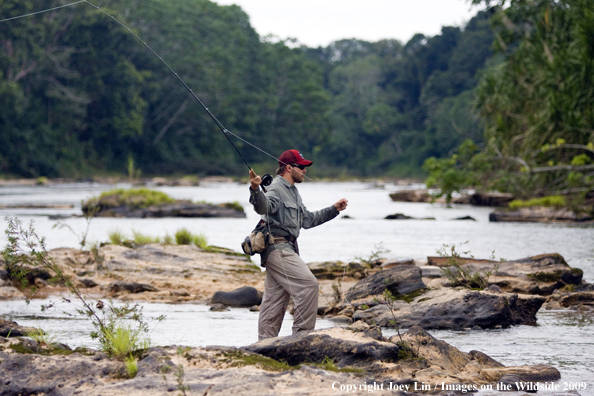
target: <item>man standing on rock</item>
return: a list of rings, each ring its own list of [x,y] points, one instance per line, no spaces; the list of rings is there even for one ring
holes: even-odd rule
[[[293,333],[314,329],[317,314],[319,289],[318,282],[305,263],[299,256],[297,241],[301,228],[307,229],[317,226],[334,218],[347,207],[347,200],[342,198],[333,205],[318,211],[310,212],[304,205],[295,184],[303,182],[308,167],[313,162],[305,159],[298,150],[286,150],[278,159],[279,167],[276,171],[277,175],[265,193],[260,190],[261,179],[254,171],[250,169],[250,202],[268,224],[274,242],[261,253],[261,265],[266,268],[265,289],[259,315],[258,334],[259,340],[278,336],[291,295],[294,302],[294,315]]]

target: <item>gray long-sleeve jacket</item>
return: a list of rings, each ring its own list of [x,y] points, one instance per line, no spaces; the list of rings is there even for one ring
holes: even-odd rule
[[[256,213],[262,215],[262,219],[268,222],[272,235],[278,237],[294,237],[295,239],[299,236],[301,228],[308,229],[324,223],[336,217],[340,213],[333,205],[318,211],[311,212],[303,205],[301,197],[296,187],[291,185],[287,180],[278,175],[267,189],[267,193],[264,193],[259,189],[255,191],[250,188],[250,202],[253,206]],[[280,243],[269,247],[261,253],[261,260],[263,267],[269,254],[276,249],[282,250],[295,251],[295,246],[291,243]]]

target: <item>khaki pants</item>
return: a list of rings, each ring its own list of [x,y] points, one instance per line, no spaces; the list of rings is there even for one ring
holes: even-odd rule
[[[319,290],[318,281],[301,258],[296,253],[282,250],[276,250],[270,254],[266,261],[266,270],[265,289],[259,315],[258,334],[259,340],[278,336],[291,295],[293,297],[294,307],[294,315],[293,334],[302,331],[313,330],[315,326],[318,304],[318,296]]]

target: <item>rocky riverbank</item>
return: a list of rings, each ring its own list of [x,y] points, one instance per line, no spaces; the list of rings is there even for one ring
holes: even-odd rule
[[[554,367],[543,365],[505,367],[480,351],[462,352],[431,336],[426,329],[484,329],[536,323],[536,311],[542,308],[590,310],[594,309],[594,287],[583,280],[581,270],[570,267],[559,254],[548,254],[500,263],[485,260],[459,259],[459,267],[476,272],[490,271],[488,289],[479,291],[453,285],[445,273],[452,261],[433,259],[417,264],[414,260],[349,263],[311,263],[310,267],[319,280],[321,289],[319,314],[344,326],[264,341],[241,348],[210,347],[196,348],[171,346],[149,349],[138,353],[138,373],[131,379],[123,363],[99,351],[80,349],[73,351],[66,345],[43,345],[22,337],[26,330],[13,322],[0,320],[0,378],[0,394],[27,394],[144,395],[189,390],[190,394],[287,395],[325,395],[329,392],[346,392],[346,386],[375,386],[374,394],[400,394],[393,389],[412,394],[450,394],[470,389],[513,389],[559,380],[560,374]],[[245,255],[212,247],[206,250],[190,245],[152,244],[133,248],[111,245],[102,246],[96,254],[74,249],[57,249],[50,252],[56,262],[88,296],[136,301],[195,302],[248,307],[258,305],[265,275]],[[38,297],[68,295],[66,287],[48,284],[49,274],[37,270],[28,281],[39,288]],[[18,287],[1,272],[0,295],[4,298],[24,298],[29,290]],[[400,326],[403,335],[385,339],[379,326],[391,327]],[[394,299],[386,299],[387,291]]]
[[[67,248],[50,250],[50,254],[61,269],[72,278],[75,284],[86,294],[93,297],[146,301],[208,303],[213,295],[220,290],[231,290],[245,286],[250,286],[262,291],[264,287],[264,275],[258,266],[254,265],[248,256],[226,249],[211,247],[205,250],[192,245],[178,245],[150,244],[132,248],[116,245],[108,244],[99,248],[95,255],[88,251]],[[28,279],[30,284],[38,288],[37,297],[68,295],[68,290],[62,285],[53,285],[47,281],[52,276],[45,271],[36,270]],[[29,290],[10,280],[4,270],[0,275],[0,298],[24,298],[30,295]]]
[[[66,345],[42,345],[21,337],[0,338],[0,395],[42,394],[49,395],[83,395],[140,396],[172,393],[204,395],[297,395],[358,394],[372,392],[379,395],[462,394],[468,390],[483,389],[492,390],[492,394],[503,388],[510,390],[558,380],[561,375],[556,368],[542,364],[513,367],[507,367],[479,351],[462,352],[442,341],[437,340],[421,328],[413,327],[400,338],[385,339],[376,332],[374,337],[362,332],[337,328],[301,333],[295,336],[265,340],[242,348],[213,347],[197,348],[174,346],[151,348],[138,353],[137,371],[133,377],[121,362],[97,350],[80,348],[73,351]]]

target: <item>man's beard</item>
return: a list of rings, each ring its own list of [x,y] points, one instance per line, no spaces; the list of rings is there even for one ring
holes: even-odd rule
[[[295,183],[299,183],[303,182],[304,178],[304,173],[300,172],[295,169],[293,169],[292,173],[292,177]]]

